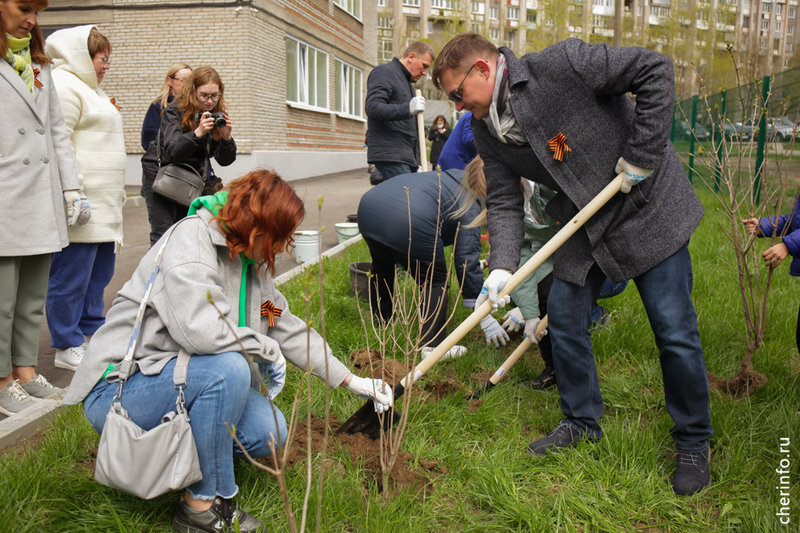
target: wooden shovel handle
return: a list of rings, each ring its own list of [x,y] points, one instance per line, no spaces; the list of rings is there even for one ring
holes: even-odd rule
[[[532,273],[548,258],[592,216],[616,194],[620,191],[624,176],[623,172],[609,183],[603,190],[556,233],[542,248],[511,276],[498,296],[499,299],[509,294],[523,280]],[[492,309],[491,303],[487,300],[470,315],[454,330],[423,360],[401,381],[402,386],[406,387],[429,371],[432,366],[438,362],[441,357],[479,323],[481,319],[488,315]]]
[[[416,114],[417,120],[419,143],[420,156],[421,168],[423,172],[427,172],[428,168],[426,144],[426,140],[424,124],[424,112],[420,112]],[[422,96],[421,90],[417,89],[416,93],[417,98]]]
[[[533,344],[530,339],[526,337],[523,341],[489,379],[492,385],[497,385],[505,374],[510,370]],[[539,322],[533,335],[540,340],[542,332],[548,327],[548,316],[547,315]]]

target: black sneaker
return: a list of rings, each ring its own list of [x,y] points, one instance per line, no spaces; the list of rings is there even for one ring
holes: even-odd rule
[[[546,390],[556,386],[556,375],[553,367],[546,367],[539,376],[532,380],[522,382],[522,385],[529,387],[536,390]]]
[[[575,447],[581,441],[586,440],[593,442],[599,441],[600,437],[590,437],[571,424],[562,421],[550,434],[529,444],[526,450],[527,454],[534,457],[538,456],[543,457],[554,451],[570,447]]]
[[[710,473],[709,458],[710,452],[707,447],[705,451],[695,453],[681,452],[677,452],[677,463],[673,480],[673,487],[674,491],[677,495],[686,496],[692,495],[702,490],[710,484]]]
[[[203,511],[196,511],[190,508],[182,498],[173,520],[173,528],[177,531],[184,533],[233,533],[237,531],[241,533],[267,533],[268,527],[244,511],[238,510],[231,500],[217,497],[209,510]],[[239,530],[233,526],[238,522]]]

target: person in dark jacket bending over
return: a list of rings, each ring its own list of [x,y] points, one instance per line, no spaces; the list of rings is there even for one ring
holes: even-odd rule
[[[458,278],[462,284],[463,305],[472,309],[483,284],[483,272],[479,264],[480,246],[480,229],[464,227],[479,214],[478,204],[472,199],[471,206],[464,205],[466,197],[461,186],[462,170],[444,172],[406,173],[378,185],[365,193],[358,208],[358,227],[370,250],[372,261],[373,285],[370,291],[372,311],[387,321],[393,315],[393,293],[396,265],[400,265],[412,275],[421,289],[426,289],[422,296],[421,308],[424,320],[420,342],[423,346],[435,347],[446,338],[445,326],[448,314],[448,271],[445,258],[445,247],[454,245],[453,260]],[[481,322],[487,342],[505,343],[509,337],[493,317]]]
[[[426,75],[435,58],[435,52],[429,44],[417,41],[409,46],[401,59],[394,58],[391,62],[379,66],[373,69],[368,78],[365,111],[368,117],[369,142],[368,147],[368,163],[374,164],[386,181],[399,174],[416,172],[420,164],[419,142],[416,115],[425,110],[425,98],[415,97],[412,85]]]
[[[641,296],[660,354],[666,407],[675,424],[671,430],[678,452],[672,489],[681,496],[699,492],[710,483],[709,442],[712,432],[705,362],[691,296],[692,278],[688,241],[704,214],[669,137],[673,111],[674,73],[670,59],[649,49],[590,45],[573,38],[517,59],[507,47],[499,49],[480,35],[465,32],[444,46],[431,75],[435,85],[449,95],[458,110],[471,110],[475,146],[485,162],[492,271],[484,284],[489,301],[497,307],[499,292],[518,265],[523,235],[523,198],[519,185],[520,176],[544,185],[557,193],[545,206],[548,214],[563,225],[621,173],[624,177],[623,189],[555,252],[552,289],[548,301],[549,325],[558,388],[565,417],[549,435],[530,443],[526,452],[537,457],[601,438],[602,401],[590,338],[591,308],[607,276],[613,283],[633,279]],[[636,95],[635,105],[627,95],[628,91]]]

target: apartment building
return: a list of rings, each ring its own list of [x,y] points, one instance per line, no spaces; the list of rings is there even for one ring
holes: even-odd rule
[[[46,35],[58,29],[83,24],[96,24],[113,45],[112,66],[103,83],[103,89],[121,105],[128,157],[127,184],[141,183],[140,134],[144,115],[160,88],[170,63],[181,60],[195,67],[209,64],[220,73],[238,147],[237,163],[224,169],[216,165],[217,174],[228,180],[258,167],[275,168],[287,181],[367,166],[364,142],[366,127],[363,104],[367,75],[377,63],[376,3],[357,0],[203,0],[51,0],[50,7],[39,16],[39,23]]]
[[[677,81],[694,76],[692,62],[702,66],[714,51],[722,52],[731,44],[756,77],[781,71],[788,67],[797,47],[797,22],[798,0],[684,0],[622,0],[622,44],[645,46],[663,51],[675,59]],[[378,61],[382,63],[401,53],[408,42],[427,38],[437,49],[459,31],[475,31],[483,34],[499,46],[507,46],[517,54],[538,50],[550,43],[572,36],[592,42],[614,41],[615,0],[592,0],[591,4],[573,0],[378,0]],[[689,90],[696,89],[693,79],[688,81]],[[431,87],[427,87],[429,94],[435,93]]]

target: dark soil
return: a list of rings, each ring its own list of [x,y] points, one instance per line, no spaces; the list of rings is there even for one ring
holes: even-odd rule
[[[709,387],[737,398],[749,397],[759,388],[766,384],[767,378],[763,375],[749,368],[741,368],[732,378],[721,378],[709,373],[708,378]]]

